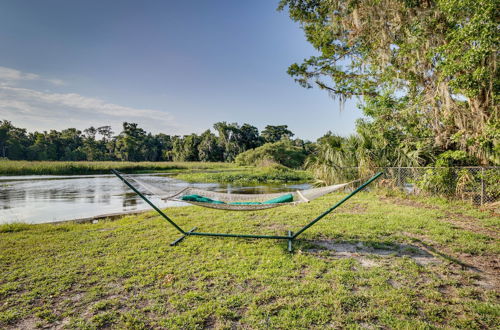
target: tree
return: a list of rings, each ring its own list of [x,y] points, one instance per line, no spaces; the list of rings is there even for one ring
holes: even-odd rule
[[[159,151],[158,160],[171,160],[169,157],[169,153],[172,149],[173,147],[172,138],[170,135],[162,134],[164,133],[160,133],[155,136],[155,138],[157,142]]]
[[[113,135],[113,130],[112,132],[111,126],[103,126],[97,128],[97,133],[102,136],[102,139],[106,142],[107,140],[111,139]]]
[[[86,155],[82,149],[84,149],[84,145],[83,141],[82,132],[74,128],[67,128],[69,129],[62,130],[59,135],[60,143],[60,148],[58,156],[58,159],[62,160],[73,161],[78,161],[86,159]]]
[[[206,130],[200,137],[200,142],[198,146],[199,161],[223,161],[223,152],[221,147],[219,146],[217,138],[210,130]]]
[[[265,128],[261,133],[261,135],[263,139],[266,143],[272,143],[277,142],[284,138],[289,139],[294,136],[294,133],[293,133],[289,130],[287,125],[281,125],[275,126],[269,125],[265,127]]]
[[[199,161],[198,152],[198,146],[201,140],[199,136],[193,133],[194,134],[187,135],[182,138],[178,138],[174,140],[172,154],[173,152],[173,161]]]
[[[412,139],[429,138],[441,152],[456,149],[463,150],[481,160],[483,164],[500,162],[500,123],[498,119],[498,93],[500,86],[497,53],[500,37],[497,31],[499,10],[497,0],[477,0],[404,1],[392,0],[375,2],[366,0],[334,1],[320,0],[281,0],[279,10],[287,8],[292,19],[301,23],[308,41],[320,52],[320,56],[313,56],[299,64],[290,65],[288,72],[302,86],[309,88],[315,85],[341,100],[357,96],[362,97],[366,103],[376,102],[378,98],[389,96],[403,107],[392,108],[400,113],[391,117],[395,121],[405,115],[419,117],[424,136],[416,132]],[[375,111],[372,118],[383,119],[382,115]]]
[[[107,151],[104,139],[99,140],[95,139],[99,130],[91,126],[90,128],[84,129],[83,142],[83,146],[81,149],[85,155],[85,159],[91,161],[100,161],[108,159],[107,155]]]
[[[7,145],[9,136],[10,126],[11,126],[10,122],[5,120],[1,122],[0,129],[0,153],[1,157],[6,158],[7,156],[6,152],[7,150]]]
[[[241,140],[240,129],[239,124],[235,123],[228,124],[227,122],[219,122],[214,124],[214,129],[218,132],[219,144],[223,150],[223,161],[233,161],[237,155],[241,152],[244,146],[240,145]]]
[[[109,126],[103,126],[96,128],[92,126],[81,131],[75,128],[70,128],[59,131],[55,130],[27,133],[25,129],[15,127],[7,120],[0,120],[0,157],[11,159],[44,160],[60,160],[75,161],[86,160],[93,161],[112,160],[135,161],[161,161],[165,160],[190,161],[232,161],[242,152],[258,147],[262,144],[262,140],[256,127],[246,123],[241,126],[236,123],[219,122],[213,125],[219,136],[207,130],[200,136],[192,134],[181,137],[168,135],[161,133],[154,135],[145,131],[135,123],[124,122],[122,131],[116,137]],[[307,153],[306,144],[301,141],[292,141],[293,145],[301,148]]]
[[[146,136],[146,132],[142,129],[137,126],[139,125],[135,123],[131,123],[123,122],[123,131],[119,135],[116,140],[115,146],[115,153],[118,159],[128,161],[139,161],[144,160],[143,148],[142,147]]]
[[[258,128],[249,124],[245,123],[240,127],[236,139],[241,147],[241,151],[244,151],[258,147],[263,144],[260,138]]]
[[[0,157],[16,160],[21,159],[25,159],[26,155],[27,147],[29,146],[30,142],[25,129],[18,128],[14,127],[10,121],[5,120],[0,122]]]

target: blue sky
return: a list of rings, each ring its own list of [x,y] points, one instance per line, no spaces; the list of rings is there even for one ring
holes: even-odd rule
[[[330,130],[343,136],[354,132],[354,121],[362,115],[353,101],[348,101],[343,111],[339,112],[339,104],[322,91],[300,87],[286,72],[289,65],[316,53],[306,41],[300,27],[289,19],[286,12],[276,12],[277,0],[230,1],[105,1],[3,0],[0,4],[0,119],[11,120],[15,125],[34,130],[60,129],[70,127],[83,128],[111,124],[117,133],[123,121],[136,122],[147,131],[177,134],[200,133],[218,121],[249,123],[262,129],[267,125],[287,124],[297,137],[314,140]]]

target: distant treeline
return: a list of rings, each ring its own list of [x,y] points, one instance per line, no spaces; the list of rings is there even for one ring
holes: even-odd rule
[[[221,161],[230,162],[234,160],[238,154],[265,144],[286,140],[287,144],[306,153],[308,143],[298,139],[293,140],[294,133],[290,131],[286,125],[268,126],[261,132],[253,125],[222,122],[215,123],[213,127],[217,134],[207,130],[200,135],[194,134],[181,136],[164,134],[152,134],[147,132],[135,123],[124,122],[122,131],[116,136],[109,126],[91,127],[81,131],[72,127],[60,131],[54,130],[39,132],[29,132],[25,129],[16,127],[9,121],[3,119],[0,123],[0,157],[15,160],[91,161],[108,161],[112,160],[131,161]]]

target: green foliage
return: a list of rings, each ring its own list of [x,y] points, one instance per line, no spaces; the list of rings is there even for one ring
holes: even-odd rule
[[[200,138],[196,134],[192,134],[183,137],[182,139],[178,138],[175,138],[173,144],[173,148],[172,152],[174,161],[198,161],[198,147],[200,143]]]
[[[0,227],[0,233],[9,233],[25,231],[26,230],[28,230],[32,227],[28,224],[20,223],[12,223],[10,224],[5,224]]]
[[[224,170],[238,168],[233,164],[225,163],[179,162],[114,162],[110,161],[106,162],[71,162],[49,161],[18,161],[0,160],[0,175],[60,175],[83,174],[110,174],[110,169],[116,169],[128,173],[161,172],[171,172],[187,170]]]
[[[477,171],[476,177],[466,170],[459,171],[457,176],[455,168],[451,167],[456,166],[473,165],[476,160],[465,152],[463,151],[452,151],[450,150],[443,153],[438,156],[435,163],[436,168],[431,168],[427,170],[420,180],[416,182],[418,187],[427,192],[428,192],[440,195],[451,196],[456,194],[457,192],[465,190],[467,187],[472,185],[479,179],[480,171]]]
[[[224,183],[245,184],[268,183],[304,182],[312,180],[310,173],[303,171],[290,169],[290,168],[277,164],[274,164],[256,168],[254,167],[241,168],[237,170],[232,170],[219,172],[189,173],[181,173],[175,177],[179,179],[190,182],[217,182]]]
[[[260,136],[257,128],[248,124],[240,125],[236,123],[219,122],[213,125],[218,137],[208,130],[200,135],[192,134],[182,136],[172,136],[161,133],[154,135],[145,131],[135,123],[123,122],[123,129],[117,136],[113,136],[110,126],[90,127],[82,131],[72,128],[60,131],[40,132],[27,133],[25,129],[16,128],[8,120],[0,121],[0,158],[6,158],[11,160],[66,161],[108,161],[112,160],[131,161],[199,161],[216,162],[221,161],[232,162],[239,153],[261,146],[265,138]],[[262,132],[266,136],[271,136],[288,139],[295,134],[288,130],[286,125],[279,126],[269,126]],[[306,143],[299,139],[292,142],[305,147]]]
[[[277,126],[267,125],[263,131],[261,133],[262,138],[263,138],[266,143],[274,143],[279,141],[283,139],[287,139],[288,140],[292,138],[294,134],[289,130],[287,125],[279,125]]]
[[[255,127],[248,124],[244,124],[240,127],[237,123],[218,122],[214,124],[214,129],[218,132],[219,140],[219,144],[223,151],[223,159],[227,161],[233,161],[238,154],[252,148],[258,147],[261,143],[259,136],[258,129]]]
[[[221,161],[223,158],[223,152],[221,146],[218,144],[217,137],[207,129],[200,137],[201,140],[198,146],[199,161]]]
[[[239,154],[235,159],[235,163],[239,165],[258,165],[264,162],[273,162],[292,168],[301,168],[307,156],[305,149],[292,144],[291,141],[283,140],[275,143],[267,143],[257,148],[249,150]]]
[[[484,274],[459,264],[466,253],[477,259],[478,268],[485,266],[479,260],[497,260],[500,247],[493,235],[500,225],[498,218],[460,203],[452,203],[439,199],[420,198],[416,200],[383,199],[372,193],[360,193],[309,230],[294,244],[295,254],[287,253],[286,242],[275,240],[255,240],[190,237],[172,248],[167,243],[179,237],[179,233],[153,212],[92,224],[31,225],[28,231],[13,232],[0,230],[0,328],[51,328],[63,325],[69,328],[88,329],[103,328],[130,329],[259,328],[339,328],[354,329],[363,327],[420,329],[429,328],[498,328],[498,298]],[[183,228],[197,226],[202,231],[283,234],[287,230],[295,230],[339,200],[344,194],[331,194],[306,204],[254,212],[226,212],[193,207],[171,208],[167,211]],[[467,216],[481,234],[445,221],[461,215]],[[342,252],[346,246],[353,247],[354,253]]]
[[[347,180],[352,180],[373,174],[377,167],[406,166],[420,166],[428,164],[433,157],[432,147],[425,143],[408,143],[395,132],[388,129],[380,129],[376,123],[359,122],[358,127],[359,134],[346,137],[337,136],[329,132],[318,140],[316,151],[306,160],[306,167],[313,173],[319,184],[332,184]]]
[[[435,166],[440,167],[465,166],[472,166],[477,165],[477,159],[469,155],[465,152],[456,150],[457,151],[447,151],[439,155],[436,160]]]
[[[142,129],[137,126],[139,125],[135,123],[131,123],[123,122],[123,130],[117,138],[115,144],[115,153],[120,160],[125,161],[139,161],[144,159],[143,154],[144,150],[142,150],[143,145],[142,142],[146,136],[146,132]]]
[[[363,109],[368,118],[357,125],[359,133],[374,137],[391,150],[399,148],[407,154],[426,150],[420,158],[425,162],[427,150],[434,149],[437,154],[449,150],[462,150],[480,160],[482,165],[499,164],[499,147],[498,92],[500,88],[500,80],[497,51],[500,41],[498,30],[499,6],[496,0],[442,0],[433,2],[423,1],[378,1],[280,0],[279,10],[288,9],[291,19],[300,23],[304,30],[306,38],[319,53],[300,64],[292,64],[287,72],[301,85],[309,89],[315,85],[341,100],[357,96],[364,97]]]

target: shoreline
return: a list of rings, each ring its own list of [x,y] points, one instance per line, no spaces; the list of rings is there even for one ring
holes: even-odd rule
[[[97,223],[101,220],[116,220],[124,216],[131,215],[137,215],[148,212],[153,211],[152,209],[146,209],[142,210],[138,210],[121,212],[110,213],[99,215],[89,217],[58,221],[51,222],[37,223],[34,225],[43,224],[61,224],[76,223],[80,224],[91,223]]]

